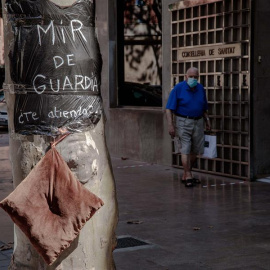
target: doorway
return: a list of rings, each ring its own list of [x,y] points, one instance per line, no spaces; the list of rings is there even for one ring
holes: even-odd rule
[[[171,14],[171,40],[172,44],[171,53],[172,72],[171,79],[171,87],[183,80],[187,69],[192,66],[197,67],[200,73],[199,81],[204,85],[207,95],[209,106],[209,114],[212,126],[212,130],[217,136],[217,148],[218,156],[214,159],[207,159],[200,157],[194,170],[242,179],[250,179],[250,173],[250,50],[251,24],[251,0],[226,0],[221,1],[205,0],[201,6],[192,4],[199,1],[182,1],[170,6]],[[181,167],[181,156],[173,152],[173,167]]]

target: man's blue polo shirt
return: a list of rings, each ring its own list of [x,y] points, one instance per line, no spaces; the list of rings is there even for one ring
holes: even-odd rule
[[[186,116],[195,117],[203,116],[204,111],[208,111],[208,105],[205,91],[203,86],[199,82],[197,85],[192,91],[185,80],[182,82],[177,84],[173,89],[170,94],[167,104],[166,109],[171,109],[174,113],[179,114]]]

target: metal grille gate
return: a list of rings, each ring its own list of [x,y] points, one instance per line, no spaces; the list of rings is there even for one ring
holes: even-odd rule
[[[218,157],[212,160],[199,157],[195,170],[220,175],[224,175],[247,180],[250,176],[250,120],[249,116],[250,106],[250,47],[251,25],[251,0],[226,0],[220,1],[204,0],[202,5],[195,5],[190,1],[181,1],[169,6],[172,13],[171,31],[172,35],[172,87],[178,82],[184,80],[186,70],[192,66],[197,67],[200,72],[199,80],[205,87],[209,104],[209,113],[213,130],[217,135],[217,143]],[[181,161],[180,156],[173,151],[173,167],[181,167]]]

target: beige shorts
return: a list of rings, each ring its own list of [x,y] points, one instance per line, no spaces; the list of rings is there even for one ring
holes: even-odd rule
[[[204,150],[204,122],[203,118],[196,120],[181,117],[177,116],[176,119],[176,127],[178,135],[180,140],[181,146],[181,153],[184,154],[189,154],[191,153],[199,155],[199,154],[203,154]]]

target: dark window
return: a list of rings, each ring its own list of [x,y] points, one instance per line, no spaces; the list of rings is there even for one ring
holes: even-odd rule
[[[118,19],[118,81],[119,88],[118,95],[118,101],[120,106],[147,106],[162,107],[162,100],[161,77],[162,79],[161,54],[162,45],[161,36],[161,0],[126,0],[124,1],[118,1],[118,10],[119,14]]]

